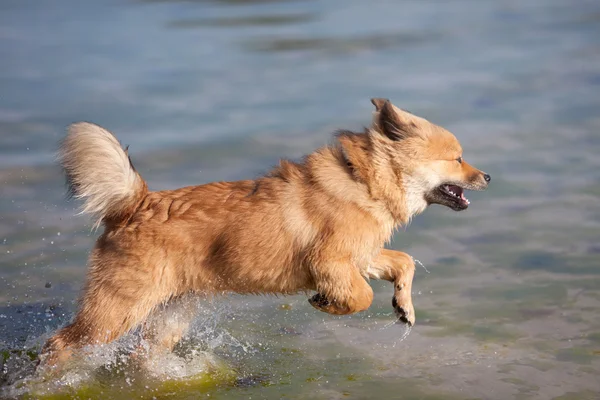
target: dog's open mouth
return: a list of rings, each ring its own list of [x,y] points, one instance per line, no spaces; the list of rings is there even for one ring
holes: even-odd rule
[[[445,184],[440,186],[439,189],[444,195],[448,196],[454,200],[467,206],[471,203],[464,195],[464,190],[460,186],[454,185]]]
[[[442,184],[435,189],[430,195],[428,200],[433,203],[444,205],[456,211],[459,211],[468,208],[470,201],[465,197],[463,188],[454,184]]]

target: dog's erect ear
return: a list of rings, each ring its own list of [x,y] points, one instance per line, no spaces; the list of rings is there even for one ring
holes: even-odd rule
[[[375,106],[376,110],[376,112],[380,112],[385,103],[391,102],[388,100],[390,99],[380,98],[372,98],[371,101],[374,106]]]
[[[398,111],[402,112],[401,110],[397,110],[388,99],[378,98],[374,98],[370,100],[379,114],[375,121],[378,129],[382,133],[390,139],[396,141],[401,140],[414,135],[415,124],[405,118]]]

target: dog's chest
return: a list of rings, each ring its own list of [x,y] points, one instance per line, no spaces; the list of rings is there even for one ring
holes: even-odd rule
[[[366,272],[372,263],[373,259],[379,255],[388,237],[381,235],[366,234],[364,235],[353,238],[351,246],[353,257],[353,263],[362,273]]]

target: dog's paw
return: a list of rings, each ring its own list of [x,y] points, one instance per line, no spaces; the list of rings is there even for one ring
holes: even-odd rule
[[[309,303],[315,308],[319,310],[323,310],[332,304],[329,301],[323,294],[319,293],[317,293],[312,297],[308,299]]]
[[[395,313],[398,318],[398,320],[410,326],[413,326],[415,322],[415,315],[414,308],[412,302],[399,304],[398,303],[395,295],[392,299],[392,305],[394,309]]]
[[[335,315],[344,315],[349,313],[348,307],[340,306],[336,301],[331,301],[322,294],[318,293],[312,297],[308,300],[311,305],[318,310],[324,312]]]

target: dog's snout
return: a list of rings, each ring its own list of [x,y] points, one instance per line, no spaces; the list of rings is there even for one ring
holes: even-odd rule
[[[486,173],[486,174],[483,175],[485,181],[489,183],[491,181],[491,177],[490,175]]]

